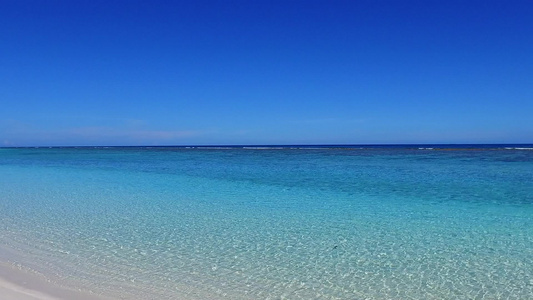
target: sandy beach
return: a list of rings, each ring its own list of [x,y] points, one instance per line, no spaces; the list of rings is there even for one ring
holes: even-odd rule
[[[9,300],[58,300],[61,298],[54,297],[35,290],[30,289],[22,286],[19,286],[2,279],[0,279],[0,293],[4,299]]]
[[[4,263],[0,263],[0,294],[3,300],[68,300],[72,299],[83,300],[106,300],[104,298],[78,291],[74,291],[62,288],[53,284],[38,276],[13,267]]]

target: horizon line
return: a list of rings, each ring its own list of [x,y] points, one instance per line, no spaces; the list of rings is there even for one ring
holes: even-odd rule
[[[354,147],[365,147],[408,146],[479,146],[510,146],[533,145],[533,143],[382,143],[342,144],[338,143],[330,144],[321,144],[317,143],[315,144],[197,144],[175,145],[69,145],[41,146],[37,145],[33,146],[0,146],[0,148],[257,148],[262,147],[269,148],[280,147],[278,148],[299,147],[307,148],[312,147],[318,147],[322,148],[333,147],[343,148]]]

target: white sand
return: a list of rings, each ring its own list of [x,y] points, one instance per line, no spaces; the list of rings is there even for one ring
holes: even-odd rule
[[[104,298],[81,292],[65,289],[55,285],[47,281],[41,277],[15,268],[7,264],[0,263],[0,299],[5,300],[104,300]]]
[[[0,294],[2,299],[9,300],[59,300],[59,298],[56,298],[43,293],[20,286],[14,284],[5,280],[0,279]]]

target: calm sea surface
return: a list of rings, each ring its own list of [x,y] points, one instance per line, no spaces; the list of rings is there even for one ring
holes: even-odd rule
[[[237,147],[173,148],[169,147],[93,148],[0,148],[0,261],[13,263],[44,275],[57,284],[126,299],[533,299],[533,145],[436,146],[312,147]]]

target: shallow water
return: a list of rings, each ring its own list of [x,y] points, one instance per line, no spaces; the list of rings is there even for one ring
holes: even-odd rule
[[[533,152],[530,147],[486,147],[463,149],[423,149],[398,147],[293,149],[104,148],[0,149],[0,259],[16,263],[45,275],[58,284],[125,299],[527,299],[533,298]]]

